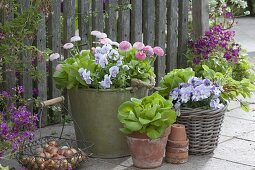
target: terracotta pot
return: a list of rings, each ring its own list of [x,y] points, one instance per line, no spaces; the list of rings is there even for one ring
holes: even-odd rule
[[[188,139],[184,141],[176,141],[168,140],[167,145],[167,146],[171,146],[173,148],[180,148],[189,146],[189,140]]]
[[[143,134],[135,133],[131,135],[127,136],[127,140],[129,148],[132,158],[134,166],[138,167],[139,168],[155,168],[161,166],[162,162],[165,152],[166,145],[169,133],[170,133],[170,128],[167,128],[164,134],[161,138],[153,140],[149,139],[147,135]]]
[[[177,164],[184,163],[188,161],[188,157],[189,141],[187,138],[185,127],[184,125],[179,124],[175,124],[171,126],[171,133],[169,136],[166,149],[166,161],[172,163]]]
[[[165,158],[167,162],[175,164],[179,164],[186,163],[188,160],[188,152],[166,152],[166,158]]]
[[[187,140],[187,136],[185,128],[185,126],[181,124],[173,124],[171,127],[171,132],[168,139],[172,141],[185,141]]]

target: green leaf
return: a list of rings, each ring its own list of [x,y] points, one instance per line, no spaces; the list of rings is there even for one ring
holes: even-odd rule
[[[150,123],[151,121],[152,120],[144,119],[140,117],[139,120],[139,121],[142,125],[146,125]]]
[[[124,123],[126,128],[131,131],[139,131],[142,127],[142,125],[138,122],[125,120],[122,122]]]
[[[131,134],[133,132],[129,130],[130,129],[124,128],[120,128],[121,129],[119,130],[125,134]]]
[[[250,108],[248,102],[244,101],[241,101],[240,103],[242,110],[246,111],[244,112],[249,112],[250,110]]]
[[[147,129],[147,133],[146,133],[149,138],[153,139],[157,139],[161,136],[161,132],[156,130],[157,129],[153,126],[149,126]]]

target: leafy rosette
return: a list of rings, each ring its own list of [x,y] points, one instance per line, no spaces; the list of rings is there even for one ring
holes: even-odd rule
[[[156,139],[162,136],[166,128],[167,128],[176,121],[176,114],[173,108],[172,100],[171,98],[167,100],[160,95],[156,92],[151,95],[152,96],[147,96],[141,99],[132,98],[131,101],[128,101],[121,104],[118,110],[118,118],[124,127],[120,129],[123,133],[127,134],[131,134],[135,132],[139,132],[140,133],[145,134],[152,139]]]

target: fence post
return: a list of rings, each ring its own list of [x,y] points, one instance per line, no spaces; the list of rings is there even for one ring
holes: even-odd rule
[[[14,66],[11,64],[4,64],[3,67],[4,72],[3,73],[3,84],[4,90],[6,90],[10,92],[14,93],[11,88],[16,86],[16,76]],[[9,21],[13,19],[14,18],[14,14],[12,10],[13,10],[13,0],[10,0],[10,1],[7,8],[1,8],[0,14],[0,23],[4,23]]]
[[[130,29],[131,33],[130,37],[131,41],[131,43],[133,43],[137,41],[143,41],[142,32],[142,0],[131,0],[132,7],[131,14],[131,27]]]
[[[105,29],[108,36],[111,40],[116,41],[117,39],[117,11],[116,13],[115,9],[118,4],[118,0],[109,0],[107,4],[106,5],[106,10],[108,14],[108,17],[106,19],[106,27]]]
[[[209,7],[208,0],[192,0],[192,18],[193,28],[194,38],[196,39],[203,35],[205,31],[209,29]]]
[[[147,44],[151,46],[154,46],[155,36],[155,0],[145,0],[147,1],[143,1],[143,41]],[[157,3],[159,3],[158,1]]]
[[[30,55],[33,55],[30,53],[28,54],[24,52],[21,52],[21,59],[23,64],[27,64],[26,67],[27,68],[23,68],[23,72],[21,80],[21,84],[23,85],[25,90],[24,94],[23,94],[25,98],[31,98],[33,95],[32,91],[33,87],[33,81],[31,75],[30,76],[29,71],[32,67],[32,59]],[[29,8],[30,4],[30,0],[20,0],[20,7],[21,13],[25,10]],[[28,37],[24,39],[24,44],[29,45],[33,44],[32,43],[31,40],[28,39]],[[33,106],[30,106],[29,109],[32,110],[33,110]]]
[[[61,0],[52,0],[52,11],[50,15],[49,14],[48,27],[48,44],[50,49],[55,53],[61,53],[61,16]],[[58,60],[50,61],[49,62],[49,81],[48,83],[49,93],[48,97],[49,99],[54,98],[60,96],[61,92],[56,88],[53,78],[53,74],[58,63],[59,58]]]
[[[167,48],[166,67],[166,71],[168,72],[174,69],[175,68],[177,68],[177,36],[178,18],[178,1],[180,0],[167,0],[167,40]]]
[[[81,38],[81,49],[88,49],[90,46],[90,28],[89,24],[90,16],[89,9],[90,11],[90,5],[89,0],[78,0],[78,21],[79,31],[79,35]]]
[[[188,14],[189,0],[183,0],[179,1],[179,16],[178,33],[178,67],[182,67],[183,68],[187,66],[187,60],[185,54],[187,50],[188,42]]]
[[[165,33],[166,35],[166,28],[165,30],[166,24],[166,0],[158,0],[158,1],[155,5],[156,11],[155,30],[155,45],[159,46],[165,50],[165,42],[166,38]],[[163,57],[157,57],[155,64],[156,80],[157,84],[165,74],[166,64],[166,60],[165,56]]]
[[[38,93],[38,98],[39,96],[42,101],[47,100],[47,75],[46,62],[43,56],[39,55],[37,58],[37,68],[42,74],[42,76],[38,79],[37,83]],[[44,51],[46,48],[46,23],[44,14],[42,14],[41,22],[40,23],[38,27],[38,30],[36,38],[36,45],[38,49]],[[42,117],[42,126],[46,126],[47,124],[47,114],[43,114]]]
[[[93,0],[92,3],[92,30],[103,31],[104,31],[104,26],[103,22],[104,24],[103,15],[104,15],[103,10],[103,4],[104,4],[103,0]]]
[[[120,11],[119,12],[118,29],[118,41],[122,41],[125,40],[129,41],[130,39],[130,10],[122,10]],[[130,0],[120,0],[118,1],[120,5],[127,4],[131,3],[130,2]]]

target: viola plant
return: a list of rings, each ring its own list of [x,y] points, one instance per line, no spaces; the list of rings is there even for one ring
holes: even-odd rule
[[[54,76],[55,81],[58,88],[63,89],[65,88],[70,89],[75,87],[82,88],[92,88],[99,89],[120,88],[131,87],[131,79],[138,79],[147,83],[154,83],[155,76],[153,67],[151,66],[157,56],[164,57],[164,52],[162,48],[158,47],[145,46],[142,42],[137,42],[132,45],[129,41],[114,42],[108,38],[106,34],[98,31],[92,31],[91,35],[95,36],[97,40],[97,46],[93,47],[89,50],[85,50],[79,51],[77,45],[80,40],[79,36],[71,37],[71,43],[64,44],[63,48],[70,51],[71,57],[65,60],[59,65],[57,67]],[[49,57],[55,59],[61,56],[58,54],[53,54]]]
[[[208,79],[201,79],[197,77],[191,77],[188,81],[187,83],[181,83],[175,88],[170,92],[170,96],[172,97],[175,109],[179,111],[181,106],[189,107],[193,108],[209,106],[210,108],[215,109],[224,107],[225,106],[221,103],[220,94],[221,96],[221,91],[223,91],[222,87],[217,83],[214,83]]]
[[[21,143],[32,140],[34,136],[33,132],[37,129],[37,123],[38,119],[37,115],[29,111],[27,107],[29,104],[22,96],[24,89],[22,86],[18,86],[12,89],[17,93],[13,95],[6,91],[1,91],[0,94],[0,159],[4,158],[8,158],[15,154]]]

